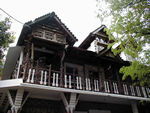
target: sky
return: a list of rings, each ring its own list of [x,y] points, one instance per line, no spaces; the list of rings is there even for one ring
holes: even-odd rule
[[[97,18],[97,13],[96,0],[2,0],[0,3],[0,7],[12,16],[23,23],[27,22],[41,16],[52,12],[53,10],[56,14],[62,21],[73,33],[78,39],[78,41],[76,44],[77,47],[88,35],[91,32],[102,25],[100,24],[102,24],[99,18]],[[11,19],[12,23],[11,31],[14,31],[15,33],[16,39],[14,44],[12,44],[13,47],[16,43],[20,34],[21,30],[23,25]],[[0,16],[1,18],[8,17],[6,14],[1,11],[0,12]],[[103,23],[103,24],[107,25],[109,20],[108,20]]]

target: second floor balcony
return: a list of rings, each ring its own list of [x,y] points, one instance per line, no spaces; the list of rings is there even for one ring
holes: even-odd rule
[[[28,66],[22,65],[19,74],[19,78],[23,78],[24,83],[36,84],[44,86],[59,87],[57,88],[72,89],[78,91],[86,91],[95,92],[99,93],[99,92],[103,93],[121,95],[127,96],[149,98],[150,96],[150,88],[131,84],[131,83],[117,81],[105,79],[100,78],[102,77],[96,78],[90,77],[86,77],[82,75],[69,73],[65,73],[60,71],[52,70],[51,66],[50,64],[49,68],[44,68],[36,66],[37,67],[32,66]],[[14,78],[16,77],[11,77]]]

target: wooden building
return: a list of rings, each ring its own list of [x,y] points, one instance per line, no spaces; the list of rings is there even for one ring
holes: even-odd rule
[[[65,26],[54,12],[45,15],[34,20],[29,22],[25,23],[22,30],[17,44],[15,47],[11,47],[8,52],[3,72],[2,79],[0,82],[0,113],[149,113],[148,104],[141,106],[140,101],[144,102],[149,100],[150,94],[150,88],[146,87],[142,87],[138,85],[133,85],[131,80],[122,81],[121,76],[119,73],[119,68],[125,65],[129,65],[129,63],[124,61],[118,56],[114,56],[112,52],[107,48],[108,44],[114,42],[108,40],[108,36],[104,31],[105,26],[103,25],[98,28],[89,34],[87,38],[77,47],[73,46],[77,40],[77,39],[69,29]]]

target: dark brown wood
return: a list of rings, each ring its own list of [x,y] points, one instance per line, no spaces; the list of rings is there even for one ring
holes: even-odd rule
[[[110,92],[113,93],[114,93],[113,90],[113,85],[111,80],[108,80],[109,85],[110,89]]]
[[[32,43],[31,48],[31,69],[33,67],[34,57],[34,43]]]
[[[49,71],[48,82],[48,86],[52,85],[51,84],[51,64],[49,67]]]
[[[102,43],[98,42],[97,42],[98,47],[99,46],[106,47],[109,45],[107,44]]]
[[[102,78],[102,74],[103,73],[99,72],[99,90],[102,91],[103,91],[103,87]]]
[[[116,73],[118,84],[119,93],[122,94],[123,94],[123,88],[121,84],[121,82],[119,77],[119,73],[117,72],[120,72],[116,70],[115,73],[116,71]]]
[[[38,83],[39,69],[39,61],[37,60],[36,68],[34,69],[36,69],[35,72],[35,83]]]
[[[65,55],[65,51],[64,49],[61,59],[60,72],[60,86],[63,87],[63,63]]]

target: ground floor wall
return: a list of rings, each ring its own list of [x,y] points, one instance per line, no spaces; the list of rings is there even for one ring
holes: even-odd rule
[[[93,102],[79,101],[76,107],[75,112],[76,113],[133,113],[131,105],[121,104],[113,104],[107,103]],[[21,113],[66,113],[65,108],[62,101],[46,100],[40,99],[28,98],[28,99],[22,109]],[[150,109],[149,111],[150,106],[149,104],[143,105],[140,103],[139,105],[138,103],[139,113],[150,113]]]
[[[103,103],[91,102],[87,102],[79,101],[78,105],[76,107],[76,111],[80,111],[89,113],[89,112],[93,110],[94,112],[94,110],[98,112],[99,110],[99,113],[103,112],[103,113],[107,112],[105,113],[132,113],[132,110],[130,105],[113,104],[107,103]]]
[[[62,102],[60,101],[46,100],[39,99],[29,98],[26,102],[26,103],[23,107],[21,113],[65,113],[65,107],[64,107]]]

